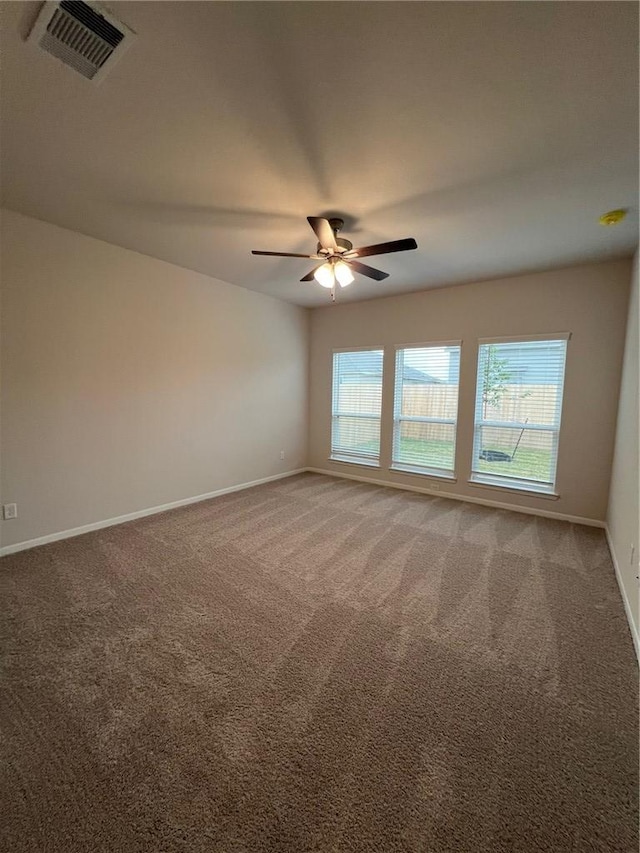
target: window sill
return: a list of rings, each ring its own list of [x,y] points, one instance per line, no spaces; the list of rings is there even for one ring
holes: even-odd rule
[[[500,492],[506,492],[525,495],[550,500],[557,500],[561,497],[558,493],[525,486],[519,487],[515,485],[507,485],[501,484],[495,481],[487,480],[471,479],[467,481],[470,486],[494,490]]]
[[[406,474],[423,477],[445,480],[452,483],[456,483],[458,478],[454,475],[432,470],[413,468],[410,466],[393,465],[389,467],[389,471],[396,473]]]
[[[368,460],[359,458],[354,458],[342,457],[335,455],[333,455],[328,458],[330,462],[336,462],[343,464],[356,465],[362,467],[374,468],[379,469],[380,467],[379,461]]]

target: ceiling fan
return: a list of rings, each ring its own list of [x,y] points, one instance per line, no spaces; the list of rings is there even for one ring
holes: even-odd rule
[[[336,282],[344,287],[354,281],[353,271],[359,273],[380,282],[389,274],[362,263],[357,258],[416,249],[418,245],[413,237],[354,249],[350,241],[338,236],[344,224],[343,220],[339,218],[306,217],[318,240],[316,254],[302,254],[253,250],[251,254],[281,257],[308,258],[323,261],[299,281],[306,282],[314,279],[321,285],[330,289],[334,300]]]

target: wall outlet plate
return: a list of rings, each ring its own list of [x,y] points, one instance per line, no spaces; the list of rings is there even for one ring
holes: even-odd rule
[[[17,503],[10,503],[3,505],[3,519],[8,520],[17,518],[18,513],[17,510]]]

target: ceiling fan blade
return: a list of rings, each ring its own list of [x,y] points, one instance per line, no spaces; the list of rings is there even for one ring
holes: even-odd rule
[[[290,253],[276,252],[256,250],[252,250],[252,254],[265,256],[287,257],[306,258],[306,259],[319,257],[316,255]]]
[[[388,273],[381,271],[352,259],[348,259],[349,266],[359,273],[373,279],[380,281],[386,279],[389,275]]]
[[[322,248],[331,250],[336,253],[338,249],[335,239],[334,233],[328,220],[320,217],[306,217],[309,223],[315,233]]]
[[[305,282],[310,281],[314,279],[314,275],[317,269],[324,265],[322,264],[321,264],[313,268],[308,274],[307,273],[304,277],[300,279],[301,282]]]
[[[417,244],[414,238],[408,238],[354,249],[344,255],[345,258],[362,257],[417,249]]]

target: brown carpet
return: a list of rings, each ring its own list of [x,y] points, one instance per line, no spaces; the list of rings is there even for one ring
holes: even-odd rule
[[[495,853],[499,851],[637,851],[637,672],[632,645],[602,530],[316,475],[306,474],[4,558],[0,563],[2,658],[2,849],[14,853],[134,853],[252,853],[256,851],[399,851]]]

